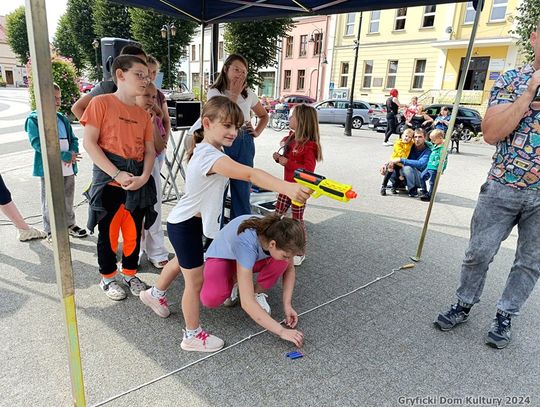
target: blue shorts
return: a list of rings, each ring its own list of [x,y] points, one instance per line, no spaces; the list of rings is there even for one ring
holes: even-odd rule
[[[185,221],[178,223],[167,223],[167,230],[169,239],[175,251],[179,263],[182,268],[191,269],[203,266],[204,262],[203,232],[202,223],[202,218],[198,217],[193,217]]]
[[[0,205],[5,205],[11,202],[12,200],[10,192],[7,188],[3,180],[1,174],[0,177]]]

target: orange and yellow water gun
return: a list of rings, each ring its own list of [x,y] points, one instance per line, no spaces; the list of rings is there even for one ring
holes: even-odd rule
[[[298,183],[307,187],[314,191],[312,195],[313,198],[317,198],[322,195],[324,195],[339,201],[346,202],[357,197],[357,193],[353,190],[351,185],[344,184],[328,179],[325,177],[308,171],[304,169],[296,169],[294,175],[294,180]],[[297,206],[303,206],[303,204],[293,201],[291,202]]]

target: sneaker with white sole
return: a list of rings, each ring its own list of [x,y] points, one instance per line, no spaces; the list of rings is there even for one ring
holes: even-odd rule
[[[293,261],[294,266],[300,266],[303,262],[305,259],[305,255],[301,255],[303,256],[294,256]]]
[[[271,313],[271,309],[266,299],[268,296],[267,294],[263,293],[256,293],[255,295],[255,299],[260,306],[270,315]]]
[[[124,284],[126,284],[129,288],[133,296],[140,296],[140,292],[147,290],[148,288],[147,284],[141,280],[137,277],[133,277],[128,281],[125,277],[124,280]]]
[[[37,239],[43,239],[47,237],[47,233],[43,231],[41,231],[32,227],[28,228],[30,229],[18,229],[18,235],[17,237],[19,241],[23,242],[32,240]]]
[[[229,298],[227,298],[223,304],[226,307],[230,307],[235,306],[238,302],[239,295],[238,294],[238,285],[239,284],[235,283],[231,291]]]
[[[215,336],[210,334],[203,330],[201,330],[198,334],[190,338],[186,338],[185,335],[181,343],[181,348],[186,351],[207,352],[214,352],[219,350],[223,348],[224,344],[223,340]]]
[[[115,301],[119,301],[125,299],[127,295],[123,287],[120,286],[116,281],[112,281],[106,284],[102,279],[99,284],[101,288],[105,293],[107,297]]]
[[[159,317],[165,318],[169,316],[170,312],[167,300],[165,296],[157,298],[151,294],[152,288],[150,288],[147,290],[141,291],[139,297],[142,302],[147,306],[151,308]]]

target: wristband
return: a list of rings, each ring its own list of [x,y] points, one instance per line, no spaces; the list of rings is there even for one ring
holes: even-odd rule
[[[112,179],[115,180],[115,178],[119,175],[122,170],[118,169],[116,173],[115,173],[113,177],[112,175]]]

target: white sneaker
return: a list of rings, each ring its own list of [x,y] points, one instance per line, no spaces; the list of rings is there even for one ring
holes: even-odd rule
[[[255,299],[260,306],[270,315],[271,315],[271,309],[269,305],[266,300],[266,299],[268,296],[267,294],[263,293],[256,293],[255,295]]]
[[[224,303],[222,304],[226,307],[231,307],[236,305],[238,301],[238,285],[239,284],[235,283],[231,291],[230,297],[226,299]]]
[[[37,239],[43,239],[47,237],[47,233],[44,232],[39,230],[32,227],[28,228],[30,229],[18,229],[18,237],[17,235],[18,240],[22,242]]]
[[[147,306],[151,308],[157,315],[163,318],[169,317],[170,313],[167,300],[165,296],[157,298],[151,295],[152,288],[148,288],[150,289],[141,291],[139,297],[142,302]]]
[[[101,288],[109,298],[115,301],[119,301],[125,299],[127,296],[126,292],[123,287],[122,287],[115,281],[106,284],[102,279],[99,284]]]
[[[300,266],[303,262],[305,259],[305,255],[301,255],[303,256],[294,256],[293,261],[294,266]]]
[[[206,331],[202,330],[198,334],[188,339],[185,335],[181,343],[181,348],[186,351],[209,352],[214,352],[219,350],[223,348],[224,344],[223,340],[213,335],[209,334]]]
[[[385,146],[392,146],[392,144],[388,142],[383,142],[382,145]]]

